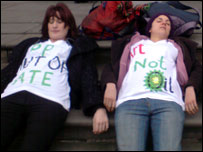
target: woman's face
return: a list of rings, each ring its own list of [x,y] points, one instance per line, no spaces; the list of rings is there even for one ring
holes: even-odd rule
[[[159,16],[153,21],[152,26],[150,30],[151,36],[154,35],[161,36],[159,37],[165,38],[167,39],[170,33],[171,28],[171,24],[169,19],[168,17],[164,15],[161,15]]]
[[[65,40],[68,32],[69,28],[67,25],[65,28],[65,23],[59,18],[61,18],[59,13],[57,12],[58,19],[57,17],[50,17],[48,24],[48,31],[49,37],[52,42],[54,42],[58,40]]]

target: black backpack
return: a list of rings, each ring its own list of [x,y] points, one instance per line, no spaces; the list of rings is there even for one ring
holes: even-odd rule
[[[166,2],[155,2],[144,4],[138,5],[135,7],[136,13],[136,15],[141,16],[146,20],[146,22],[150,20],[150,18],[159,13],[165,13],[169,14],[173,22],[175,30],[174,32],[174,36],[183,36],[187,37],[191,36],[194,32],[194,29],[199,29],[202,27],[202,23],[200,21],[200,14],[198,10],[189,6],[187,6],[183,4],[178,1],[170,1]],[[196,12],[192,12],[186,11],[190,9],[195,11]]]

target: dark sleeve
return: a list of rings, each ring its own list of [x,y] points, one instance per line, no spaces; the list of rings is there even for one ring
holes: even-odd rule
[[[111,64],[106,64],[103,69],[101,77],[101,85],[102,93],[103,95],[106,87],[107,82],[108,83],[112,83],[116,84],[117,83],[117,79],[116,78]]]
[[[82,75],[81,68],[82,70],[81,66],[82,66],[81,60],[82,62],[82,58],[81,56],[77,56],[72,59],[71,58],[71,62],[68,62],[67,67],[68,67],[69,75],[68,79],[71,89],[70,95],[71,101],[71,107],[76,109],[80,109],[81,108],[81,104],[80,104],[82,99],[81,92],[81,73]]]
[[[17,71],[21,64],[26,54],[27,50],[31,44],[32,44],[38,40],[40,38],[32,38],[23,41],[16,46],[12,51],[11,55],[9,57],[9,63],[5,68],[1,70],[1,93],[3,92],[6,87],[12,80],[16,75]]]
[[[184,59],[184,63],[185,63],[189,78],[189,79],[186,85],[185,84],[185,89],[189,86],[193,86],[195,89],[196,93],[197,93],[201,90],[202,86],[202,66],[199,62],[196,57],[196,49],[198,44],[197,43],[190,40],[186,38],[180,37],[175,39],[177,42],[181,47],[183,51]]]
[[[106,64],[102,72],[101,79],[101,84],[102,92],[104,95],[104,93],[106,86],[107,83],[114,83],[116,84],[118,79],[120,63],[120,59],[122,55],[124,49],[127,43],[129,42],[132,35],[128,35],[121,39],[118,39],[114,41],[112,41],[111,52],[111,62],[108,64]]]
[[[92,116],[96,111],[99,108],[104,108],[104,107],[101,94],[101,89],[100,85],[98,81],[98,75],[96,67],[94,61],[94,52],[90,52],[92,53],[83,54],[83,60],[82,67],[81,80],[82,106],[84,114],[88,116]]]
[[[71,89],[74,88],[74,92],[72,93],[75,100],[72,102],[76,103],[82,107],[83,111],[86,116],[90,116],[94,115],[94,114],[98,108],[104,107],[101,94],[101,89],[100,85],[98,81],[98,76],[97,69],[95,63],[95,53],[98,47],[96,41],[85,36],[81,36],[75,41],[74,46],[75,52],[81,52],[73,58],[74,63],[78,64],[74,66],[72,60],[72,66],[76,67],[74,69],[71,67],[72,71],[76,71],[74,75],[72,75],[72,79],[75,79],[75,81],[72,85]],[[77,95],[77,100],[76,98]]]
[[[190,57],[192,62],[191,62],[192,64],[190,65],[191,67],[189,71],[188,70],[189,78],[189,79],[187,83],[185,89],[188,86],[193,86],[195,89],[196,93],[199,93],[202,87],[202,66],[199,62],[196,57],[196,47],[194,46],[190,48],[189,49]],[[185,62],[187,62],[186,60]],[[187,46],[187,43],[186,44]]]

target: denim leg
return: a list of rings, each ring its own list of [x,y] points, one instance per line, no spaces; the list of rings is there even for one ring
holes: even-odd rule
[[[159,100],[152,100],[151,103],[152,112],[151,119],[151,124],[153,140],[153,146],[155,151],[180,151],[181,149],[181,142],[183,129],[184,123],[184,113],[181,107],[181,106],[174,102],[171,102]]]
[[[148,133],[149,117],[148,112],[149,114],[148,106],[145,101],[145,99],[142,99],[138,100],[134,100],[128,101],[122,104],[116,109],[115,116],[115,121],[116,137],[118,149],[120,151],[132,151],[130,150],[137,151],[141,151],[145,150],[146,144],[147,135]]]

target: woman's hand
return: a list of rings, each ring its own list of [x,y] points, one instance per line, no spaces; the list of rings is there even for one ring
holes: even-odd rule
[[[108,111],[110,112],[114,111],[114,110],[116,106],[116,93],[117,95],[116,85],[113,83],[107,83],[106,88],[104,95],[104,104]]]
[[[99,108],[95,113],[93,119],[93,133],[95,134],[99,134],[108,130],[109,126],[108,115],[107,117],[106,109],[103,108]]]
[[[185,95],[185,108],[187,113],[192,115],[193,114],[197,113],[198,111],[198,107],[196,99],[195,91],[193,86],[190,86],[186,88]]]

